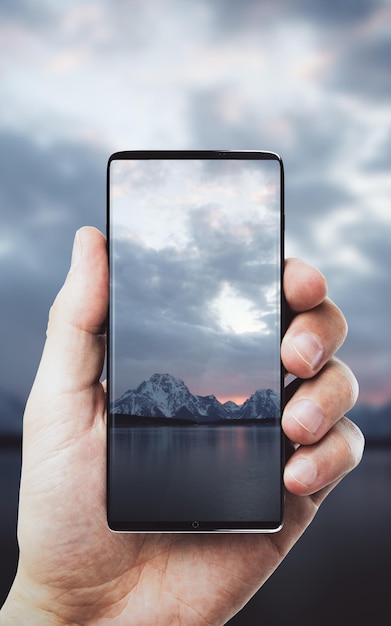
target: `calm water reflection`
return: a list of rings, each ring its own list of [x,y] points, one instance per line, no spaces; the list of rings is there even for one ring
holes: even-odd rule
[[[205,521],[239,521],[267,519],[278,519],[280,499],[280,468],[279,447],[280,431],[278,425],[213,426],[143,426],[118,428],[112,436],[112,513],[116,519],[131,519],[138,521],[149,519],[160,521],[185,521],[195,519]]]

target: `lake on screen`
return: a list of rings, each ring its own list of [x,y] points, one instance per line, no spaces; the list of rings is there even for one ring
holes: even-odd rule
[[[117,519],[168,521],[185,521],[195,519],[205,521],[254,521],[278,518],[280,501],[280,429],[278,425],[264,424],[240,425],[135,426],[117,427],[111,436],[111,478],[110,485],[112,510]]]

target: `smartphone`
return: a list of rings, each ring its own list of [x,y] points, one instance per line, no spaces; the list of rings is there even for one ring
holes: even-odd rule
[[[261,151],[158,151],[120,151],[109,157],[107,185],[108,208],[107,231],[110,278],[107,371],[107,510],[109,527],[115,531],[159,532],[278,531],[283,519],[283,442],[281,423],[283,375],[280,356],[282,317],[283,225],[283,163],[277,154]]]

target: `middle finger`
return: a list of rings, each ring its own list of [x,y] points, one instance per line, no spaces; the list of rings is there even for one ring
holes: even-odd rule
[[[313,309],[296,315],[290,324],[283,338],[281,346],[281,358],[286,371],[303,379],[311,378],[320,371],[325,364],[334,354],[342,344],[347,334],[347,326],[346,321],[341,311],[328,297],[319,305]]]

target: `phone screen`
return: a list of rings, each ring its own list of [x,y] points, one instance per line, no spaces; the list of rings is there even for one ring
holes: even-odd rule
[[[280,355],[281,329],[281,281],[283,257],[283,166],[280,158],[273,153],[246,151],[135,151],[112,154],[108,166],[108,241],[110,276],[110,300],[108,330],[107,405],[108,442],[107,505],[109,528],[119,531],[241,531],[275,531],[281,527],[283,508],[281,410],[282,374]]]

